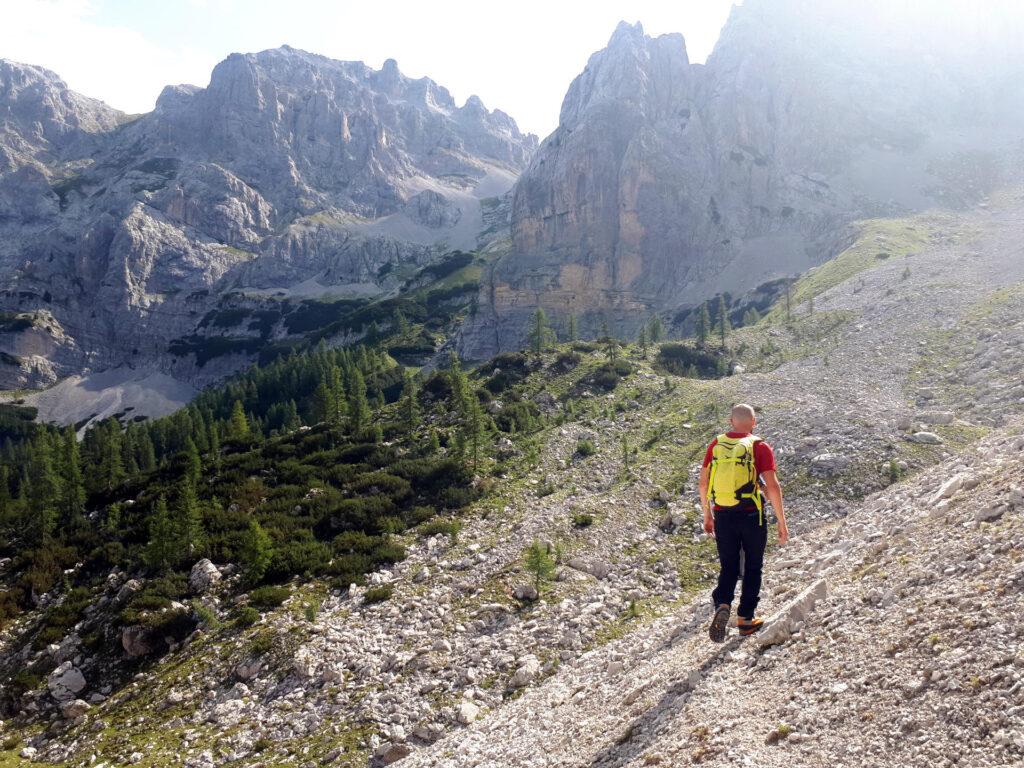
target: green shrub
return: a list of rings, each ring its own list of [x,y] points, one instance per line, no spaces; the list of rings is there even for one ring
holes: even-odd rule
[[[581,439],[577,441],[576,450],[576,454],[585,458],[593,455],[598,451],[592,441],[588,439]]]
[[[290,595],[290,591],[287,587],[267,585],[250,591],[249,600],[250,604],[258,609],[269,610],[280,606]]]
[[[456,539],[461,529],[461,522],[457,520],[440,519],[421,524],[417,529],[417,534],[421,537],[426,538],[434,535],[441,534],[447,535],[451,537],[453,541]]]
[[[675,375],[708,378],[718,378],[727,374],[727,365],[723,356],[708,349],[701,348],[691,343],[671,342],[660,345],[658,356],[658,363],[662,368]]]
[[[593,524],[594,520],[593,515],[586,513],[578,513],[573,515],[572,519],[573,527],[582,528],[588,527]]]
[[[241,628],[246,628],[251,626],[260,620],[260,612],[252,606],[245,605],[238,608],[234,615],[233,622],[234,626]]]
[[[364,603],[371,604],[386,601],[392,597],[393,591],[393,587],[389,584],[368,588],[364,594]]]

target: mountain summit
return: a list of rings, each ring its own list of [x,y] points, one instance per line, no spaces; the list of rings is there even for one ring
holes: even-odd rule
[[[566,92],[557,129],[545,139],[516,186],[511,219],[511,250],[496,263],[480,302],[484,309],[465,330],[461,345],[467,357],[479,358],[523,343],[528,315],[539,305],[563,323],[570,312],[578,316],[581,332],[593,335],[603,324],[627,338],[655,311],[682,323],[691,308],[724,292],[734,297],[771,280],[796,275],[833,255],[848,242],[844,224],[857,219],[974,203],[1000,181],[1018,173],[1024,116],[1024,91],[1012,72],[1017,56],[1005,37],[986,41],[990,57],[981,63],[962,54],[972,46],[949,31],[871,4],[868,10],[831,3],[754,1],[735,7],[707,64],[690,64],[681,35],[647,36],[640,25],[619,24],[605,49],[594,54]]]
[[[0,65],[0,158],[0,270],[5,276],[0,305],[18,331],[1,336],[0,385],[11,387],[44,385],[66,375],[123,366],[150,367],[200,385],[243,366],[270,338],[288,333],[264,323],[259,331],[241,329],[212,356],[202,333],[226,294],[289,296],[298,284],[300,296],[374,296],[395,288],[408,274],[454,248],[473,249],[484,226],[481,199],[497,199],[510,188],[537,144],[504,112],[487,110],[477,96],[458,106],[446,89],[428,78],[408,79],[390,59],[380,70],[284,47],[255,54],[232,54],[215,68],[208,87],[167,86],[152,113],[132,118],[70,91],[52,72],[7,62]],[[272,311],[254,298],[249,308]]]

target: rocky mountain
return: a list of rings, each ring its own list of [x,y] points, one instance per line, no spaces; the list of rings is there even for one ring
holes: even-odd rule
[[[0,387],[41,386],[70,374],[128,367],[167,374],[198,386],[236,369],[273,341],[296,337],[285,317],[305,303],[337,298],[366,300],[399,290],[416,271],[456,249],[475,249],[486,212],[495,210],[534,150],[536,138],[523,135],[507,114],[487,110],[475,95],[458,107],[448,91],[428,78],[409,79],[389,59],[379,71],[358,62],[341,62],[285,47],[254,54],[233,54],[215,68],[208,87],[170,86],[160,95],[154,112],[131,118],[74,93],[52,72],[4,61],[0,68],[0,272],[5,278],[0,297]],[[210,323],[226,301],[237,318]]]
[[[583,333],[595,334],[605,321],[613,332],[632,339],[639,324],[655,312],[684,327],[689,309],[724,292],[733,300],[767,282],[798,274],[846,247],[852,220],[970,204],[1004,180],[1019,177],[1024,133],[1024,90],[1015,74],[1022,61],[1011,39],[1019,21],[999,29],[997,11],[981,25],[938,24],[927,14],[878,3],[809,3],[798,0],[751,0],[734,9],[707,64],[691,64],[681,35],[646,36],[640,24],[620,24],[605,49],[594,54],[564,96],[558,129],[545,139],[516,186],[512,204],[511,249],[491,267],[480,293],[481,311],[465,329],[460,343],[467,357],[483,357],[523,343],[527,316],[539,305],[562,322],[573,312]]]

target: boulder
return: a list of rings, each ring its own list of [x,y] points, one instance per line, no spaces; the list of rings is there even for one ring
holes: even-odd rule
[[[121,635],[121,640],[122,646],[129,657],[139,657],[151,654],[157,649],[157,645],[151,634],[145,627],[138,625],[134,625],[123,628]]]
[[[381,765],[389,765],[406,757],[412,752],[412,748],[408,745],[403,743],[398,743],[386,742],[379,747],[374,753]]]
[[[978,509],[974,516],[974,520],[978,522],[992,522],[1001,518],[1007,509],[1007,505],[1003,504],[996,504],[994,505],[982,507]]]
[[[515,587],[513,593],[516,599],[522,601],[534,601],[538,599],[538,590],[531,584],[522,584]]]
[[[463,700],[459,705],[456,714],[456,718],[459,723],[466,725],[476,720],[480,711],[478,706],[469,700]]]
[[[190,572],[189,579],[189,587],[192,592],[196,594],[202,594],[208,591],[220,581],[222,577],[220,570],[207,558],[203,558],[194,564]]]
[[[65,719],[72,720],[84,715],[89,711],[90,705],[85,701],[81,699],[75,699],[62,703],[60,708],[62,715]]]
[[[915,414],[915,420],[922,423],[932,425],[936,424],[941,425],[951,424],[955,419],[955,414],[950,411],[923,411]]]
[[[910,435],[907,439],[913,442],[925,444],[939,445],[944,443],[941,437],[933,432],[925,431],[919,431]]]
[[[514,673],[510,681],[511,688],[521,688],[526,686],[533,682],[540,673],[541,667],[539,660],[534,655],[530,655],[523,658],[520,665]]]
[[[67,661],[61,664],[50,673],[48,680],[48,688],[52,696],[59,701],[70,701],[76,698],[76,695],[86,687],[86,680],[80,670],[73,666],[71,662]]]
[[[832,453],[823,453],[815,456],[811,459],[810,474],[817,476],[828,477],[839,473],[846,469],[852,461],[850,457],[844,454]]]
[[[964,483],[964,479],[963,475],[957,475],[946,480],[929,500],[929,505],[934,505],[944,499],[952,497],[961,487]]]
[[[791,637],[796,625],[805,620],[816,603],[823,599],[827,593],[827,587],[824,579],[818,579],[781,608],[755,636],[758,645],[764,647],[783,642]]]

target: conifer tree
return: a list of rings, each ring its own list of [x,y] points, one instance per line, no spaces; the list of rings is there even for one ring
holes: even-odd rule
[[[577,319],[575,314],[570,314],[568,318],[568,323],[567,334],[569,342],[575,342],[578,337]]]
[[[62,433],[62,445],[63,459],[60,465],[62,475],[60,508],[62,526],[71,529],[81,522],[85,513],[86,494],[84,480],[81,468],[78,441],[73,426],[67,426]]]
[[[178,544],[174,522],[168,509],[165,496],[161,494],[155,503],[149,519],[149,540],[145,549],[143,558],[147,566],[156,571],[163,571],[168,569],[175,563],[178,553]]]
[[[556,565],[546,545],[535,539],[526,551],[525,564],[526,568],[534,576],[534,586],[539,593],[542,586],[546,581],[551,579],[555,572]]]
[[[121,486],[126,479],[121,448],[121,434],[120,427],[116,420],[112,418],[106,421],[106,426],[101,428],[99,436],[103,460],[101,470],[102,488],[109,492]]]
[[[355,436],[359,436],[367,426],[371,415],[367,399],[365,381],[361,371],[357,368],[353,371],[348,399],[348,413],[350,433]]]
[[[28,480],[29,492],[27,496],[26,517],[23,528],[27,541],[37,546],[53,534],[56,522],[56,507],[60,491],[58,476],[54,467],[53,452],[48,435],[44,433],[38,437],[33,445]]]
[[[538,307],[532,316],[530,330],[528,334],[528,339],[531,350],[536,357],[540,357],[543,352],[550,347],[553,340],[553,332],[548,322],[546,314],[542,308]]]
[[[638,345],[641,351],[642,355],[646,356],[648,347],[648,343],[647,330],[645,326],[641,326],[638,336]]]
[[[191,483],[193,487],[197,487],[202,475],[202,464],[198,449],[191,437],[187,437],[185,444],[185,477],[187,481]]]
[[[724,349],[726,342],[726,336],[730,326],[724,296],[719,296],[717,325],[719,330],[720,340],[721,345]]]
[[[229,421],[228,434],[231,439],[241,440],[250,436],[250,425],[242,405],[241,401],[236,399],[232,406],[232,410]]]
[[[702,303],[700,312],[698,316],[697,325],[698,340],[701,346],[705,346],[707,344],[711,329],[711,322],[710,315],[706,301]]]
[[[239,554],[245,579],[250,584],[255,584],[261,581],[273,557],[273,551],[272,540],[257,520],[251,519],[242,540]]]
[[[660,342],[663,337],[664,333],[663,325],[659,315],[654,314],[649,321],[648,330],[648,336],[651,343],[656,344]]]
[[[404,378],[403,387],[401,395],[400,418],[403,425],[409,434],[412,434],[418,426],[420,417],[417,396],[416,382],[414,378],[407,369],[404,373]]]
[[[197,498],[195,486],[186,480],[179,484],[178,492],[173,511],[173,515],[180,555],[185,558],[195,559],[204,548],[204,535],[201,512]]]

